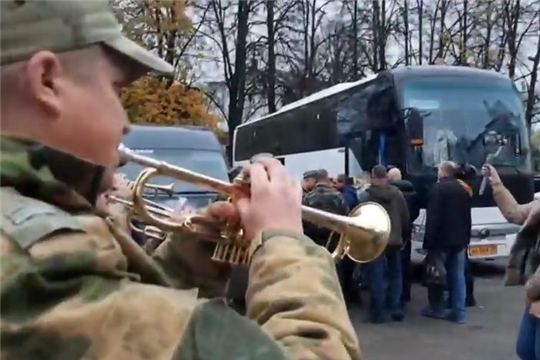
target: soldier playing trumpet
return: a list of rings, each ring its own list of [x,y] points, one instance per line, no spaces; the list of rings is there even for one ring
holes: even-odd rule
[[[343,301],[333,263],[327,251],[302,234],[300,186],[277,160],[263,159],[242,170],[252,179],[251,197],[243,199],[236,205],[220,202],[208,207],[205,214],[216,222],[241,223],[246,237],[253,241],[249,281],[246,297],[247,317],[239,316],[220,299],[208,300],[223,293],[228,267],[210,262],[204,245],[190,239],[190,234],[176,234],[180,241],[165,241],[150,260],[117,222],[95,207],[101,184],[110,184],[111,173],[104,170],[116,163],[117,148],[122,135],[128,131],[128,122],[118,96],[120,89],[148,71],[171,72],[171,66],[122,36],[107,0],[35,1],[1,0],[1,106],[0,213],[2,358],[99,359],[258,359],[360,359],[359,345]]]

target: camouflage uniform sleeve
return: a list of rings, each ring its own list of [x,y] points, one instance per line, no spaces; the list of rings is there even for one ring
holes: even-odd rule
[[[181,290],[140,283],[131,279],[125,272],[125,259],[112,243],[93,238],[84,233],[71,233],[53,236],[32,247],[29,251],[22,249],[3,236],[0,236],[0,274],[2,297],[1,323],[2,359],[24,360],[45,359],[65,360],[80,359],[117,359],[146,360],[150,359],[215,360],[249,359],[264,360],[286,359],[276,342],[255,324],[237,314],[222,301],[197,300],[197,290]]]
[[[145,360],[149,359],[216,360],[248,359],[259,360],[304,359],[359,359],[359,347],[342,299],[334,268],[328,254],[303,236],[278,232],[263,235],[270,240],[254,254],[247,297],[249,319],[242,317],[232,310],[221,300],[197,300],[197,290],[179,290],[135,282],[125,271],[126,261],[116,244],[78,232],[58,234],[41,241],[29,250],[23,250],[4,237],[0,235],[0,275],[2,295],[1,330],[3,359],[31,360],[37,357],[64,360],[87,358]]]
[[[95,238],[82,232],[69,232],[48,237],[28,249],[24,249],[4,236],[0,235],[0,274],[2,297],[1,326],[2,358],[19,360],[42,359],[68,360],[73,359],[170,359],[198,303],[196,291],[182,291],[135,282],[136,277],[125,272],[127,264],[118,246],[104,238]]]
[[[222,297],[226,295],[228,282],[231,271],[230,265],[217,263],[211,259],[216,244],[196,240],[193,235],[182,232],[174,232],[153,252],[152,256],[156,262],[165,272],[173,283],[174,286],[181,289],[198,288],[200,296],[206,298]]]
[[[348,315],[336,273],[335,266],[327,250],[317,245],[305,235],[278,230],[268,230],[263,233],[260,239],[264,245],[255,252],[250,269],[248,287],[246,295],[247,316],[260,324],[265,331],[278,341],[285,352],[287,359],[360,359],[360,352],[358,340]]]
[[[335,266],[328,252],[303,235],[282,230],[270,230],[265,232],[254,242],[263,244],[253,255],[249,273],[248,289],[246,294],[247,320],[228,310],[223,303],[216,300],[210,301],[196,310],[177,353],[179,359],[190,359],[196,348],[197,330],[205,325],[206,348],[204,350],[209,355],[203,359],[236,359],[273,360],[280,359],[299,360],[332,359],[339,360],[360,359],[360,349],[357,337],[349,318],[335,270]],[[222,351],[228,351],[226,357]]]

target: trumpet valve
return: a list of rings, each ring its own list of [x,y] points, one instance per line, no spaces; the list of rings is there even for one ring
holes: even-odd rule
[[[249,253],[249,249],[245,247],[241,247],[233,244],[223,243],[217,243],[214,252],[212,256],[212,260],[222,263],[227,263],[233,265],[245,265],[249,264],[250,260]]]
[[[226,226],[222,232],[223,242],[217,242],[212,259],[215,261],[223,263],[228,263],[234,265],[246,265],[250,263],[249,250],[249,243],[244,239],[242,230],[230,226]]]

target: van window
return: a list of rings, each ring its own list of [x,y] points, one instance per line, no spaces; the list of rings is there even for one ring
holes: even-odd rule
[[[225,159],[221,151],[184,149],[142,149],[141,154],[149,157],[166,162],[172,165],[185,168],[189,170],[228,182],[228,174]],[[150,180],[151,184],[167,185],[175,181],[175,192],[179,194],[189,192],[204,192],[209,190],[203,188],[197,187],[189,183],[176,181],[172,178],[164,176],[157,176]],[[144,168],[136,164],[129,163],[119,169],[119,172],[125,175],[130,180],[134,181]],[[137,152],[137,148],[131,149]]]

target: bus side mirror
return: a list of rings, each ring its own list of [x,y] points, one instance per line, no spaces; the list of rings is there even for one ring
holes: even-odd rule
[[[424,126],[423,121],[424,119],[420,112],[417,108],[410,108],[405,112],[404,119],[406,126],[409,142],[411,146],[423,146],[424,133],[423,135]]]

